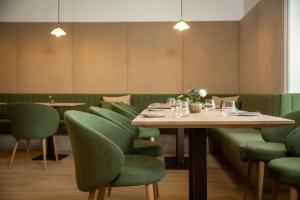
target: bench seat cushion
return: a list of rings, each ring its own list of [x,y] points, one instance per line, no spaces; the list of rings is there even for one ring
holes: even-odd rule
[[[247,160],[245,148],[246,144],[250,142],[262,142],[264,141],[262,137],[261,138],[261,134],[260,130],[255,129],[251,128],[215,128],[209,130],[209,134],[220,142],[224,145],[228,147],[235,155],[240,157],[243,161]]]
[[[287,150],[285,146],[286,145],[282,143],[264,142],[249,142],[251,143],[247,143],[245,149],[246,149],[247,157],[252,160],[255,161],[262,161],[269,162],[269,161],[277,158],[286,157],[287,155]]]

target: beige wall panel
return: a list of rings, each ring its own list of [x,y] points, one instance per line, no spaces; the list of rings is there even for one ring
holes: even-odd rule
[[[73,92],[78,93],[126,93],[127,91],[127,27],[126,23],[74,23],[73,28],[74,41],[73,44]]]
[[[68,93],[72,92],[72,78],[71,74],[72,68],[72,24],[62,24],[62,28],[66,31],[68,35],[64,37],[57,38],[49,33],[55,28],[55,24],[47,23],[20,23],[19,26],[19,92],[24,93]]]
[[[257,6],[257,83],[261,86],[256,89],[260,93],[270,93],[283,92],[284,88],[284,47],[283,43],[284,41],[283,8],[283,0],[262,0]]]
[[[17,42],[17,24],[15,23],[0,23],[0,61],[1,59],[0,66],[0,93],[14,93],[18,91],[18,79],[17,81],[18,67],[17,69],[18,64],[17,57],[18,57],[17,50],[18,49]]]
[[[240,93],[256,93],[257,87],[256,77],[257,53],[257,9],[253,9],[240,21]]]
[[[182,34],[172,28],[175,23],[129,23],[128,34],[128,91],[131,93],[177,93],[182,92],[183,85],[182,66]]]
[[[191,29],[185,32],[184,39],[184,86],[185,90],[195,87],[207,88],[210,93],[237,93],[239,90],[239,22],[193,22],[195,23],[190,23]]]

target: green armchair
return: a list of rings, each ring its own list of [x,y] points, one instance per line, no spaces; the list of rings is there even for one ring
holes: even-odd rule
[[[45,105],[33,103],[13,103],[15,104],[10,104],[8,108],[11,120],[12,132],[13,136],[16,138],[16,142],[14,146],[11,158],[9,165],[9,168],[11,168],[13,163],[14,157],[20,140],[23,139],[27,140],[26,159],[28,159],[28,155],[29,151],[30,143],[31,140],[42,140],[43,157],[44,169],[47,169],[46,162],[46,139],[52,135],[54,147],[56,161],[58,162],[55,139],[54,134],[58,128],[59,122],[59,115],[57,111],[51,107]]]
[[[135,114],[128,108],[128,104],[126,107],[125,104],[116,103],[112,103],[112,110],[115,112],[119,113],[119,114],[124,116],[131,120],[132,120],[139,114]],[[150,138],[150,140],[154,142],[156,137],[160,135],[160,133],[159,129],[153,128],[144,128],[140,127],[139,130],[139,137],[142,138]]]
[[[244,199],[247,199],[248,193],[248,182],[251,174],[253,162],[258,162],[258,172],[257,199],[262,200],[263,194],[263,187],[265,171],[265,165],[270,161],[277,158],[286,157],[287,155],[287,151],[285,145],[286,141],[286,137],[295,129],[300,125],[300,111],[295,111],[282,116],[284,118],[295,120],[295,124],[293,125],[279,127],[273,128],[265,128],[261,131],[264,142],[253,142],[246,144],[245,148],[246,156],[248,160],[248,170],[245,181],[245,188]]]
[[[153,200],[155,191],[153,185],[164,178],[165,172],[164,166],[160,160],[151,157],[140,155],[135,155],[131,154],[133,147],[133,135],[126,131],[121,127],[105,119],[95,115],[78,111],[67,111],[65,114],[65,121],[69,134],[74,156],[77,185],[80,191],[89,192],[89,200],[94,199],[95,193],[98,189],[98,200],[104,199],[105,193],[107,187],[119,187],[130,186],[145,185],[148,200]]]
[[[299,197],[300,179],[300,126],[287,136],[286,145],[289,157],[275,159],[269,162],[267,166],[269,174],[274,181],[273,194],[273,199],[276,200],[278,192],[278,182],[285,184],[290,186],[290,200],[298,200]]]
[[[138,154],[147,155],[152,157],[156,157],[160,156],[162,152],[162,148],[161,147],[158,143],[140,139],[139,138],[138,140],[140,131],[147,131],[147,129],[141,129],[131,124],[131,121],[127,118],[126,117],[115,112],[104,108],[94,107],[90,107],[89,110],[91,113],[104,118],[118,125],[123,128],[128,132],[132,134],[134,138],[134,142],[133,153]]]
[[[133,120],[138,114],[135,113],[130,109],[126,106],[123,105],[125,104],[115,103],[111,103],[112,110],[126,117],[131,120]]]

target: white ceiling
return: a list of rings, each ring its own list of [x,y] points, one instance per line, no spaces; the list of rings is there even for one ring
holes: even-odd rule
[[[72,22],[93,22],[112,21],[116,22],[131,21],[176,21],[180,16],[180,0],[96,0],[61,0],[61,21]],[[189,21],[217,21],[240,20],[244,14],[253,4],[255,0],[183,0],[183,14],[185,19]],[[35,22],[52,22],[57,20],[57,0],[0,0],[0,21]]]

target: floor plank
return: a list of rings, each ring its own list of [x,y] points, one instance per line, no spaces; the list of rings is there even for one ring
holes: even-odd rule
[[[8,162],[10,154],[3,152],[0,153],[0,200],[78,200],[87,199],[88,194],[78,190],[76,186],[73,161],[72,156],[69,156],[58,164],[53,161],[47,161],[47,170],[42,170],[42,163],[38,161],[25,162],[25,152],[19,151],[16,155],[12,169],[8,169]],[[208,155],[208,198],[212,200],[222,199],[223,200],[242,200],[243,183],[241,179],[234,173],[233,169],[229,166],[221,158]],[[160,199],[165,200],[188,200],[188,171],[183,171],[168,170],[165,179],[159,184],[160,194]],[[112,196],[106,199],[113,200],[137,200],[146,199],[145,187],[141,186],[139,187],[113,188],[112,192]],[[283,200],[288,199],[286,193],[279,198]],[[38,151],[30,154],[32,157],[40,153]],[[255,199],[253,194],[250,194],[249,200]]]

